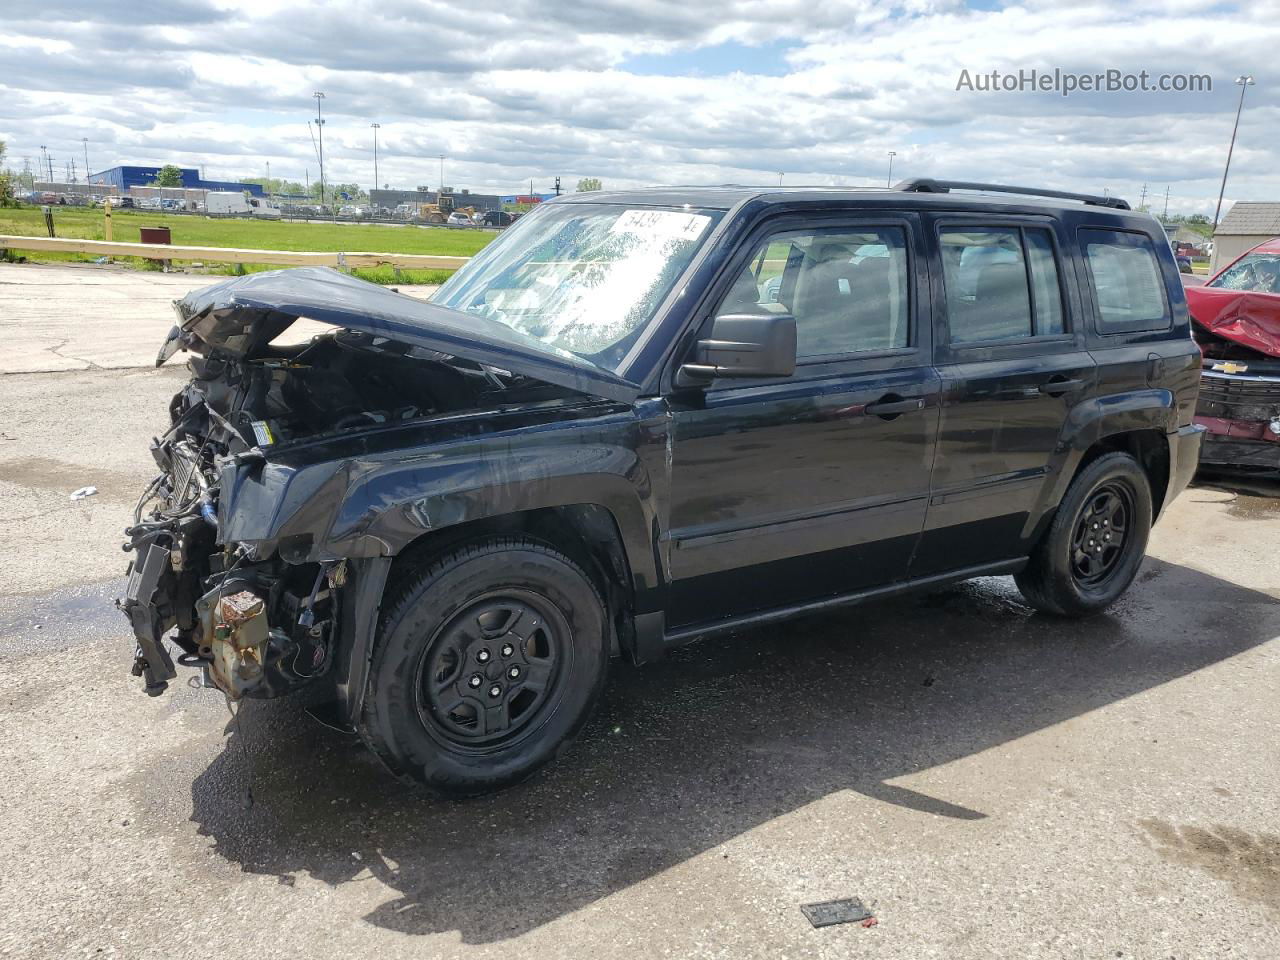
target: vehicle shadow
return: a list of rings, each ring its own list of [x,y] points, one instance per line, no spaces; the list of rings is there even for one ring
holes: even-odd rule
[[[1280,606],[1274,598],[1183,567],[1148,558],[1136,586],[1112,614],[1079,623],[1032,614],[1006,579],[988,580],[693,645],[643,669],[617,664],[600,709],[573,750],[531,782],[495,796],[455,803],[432,798],[389,777],[357,740],[320,728],[290,702],[248,703],[223,750],[192,785],[193,821],[214,840],[217,853],[252,873],[280,876],[286,884],[298,870],[336,886],[369,872],[399,894],[364,917],[375,925],[414,934],[459,930],[464,943],[492,942],[521,934],[706,851],[770,819],[837,791],[850,790],[941,818],[979,819],[985,812],[890,784],[892,779],[991,748],[1229,658],[1280,634]],[[229,799],[242,792],[248,762],[255,802],[247,810]]]

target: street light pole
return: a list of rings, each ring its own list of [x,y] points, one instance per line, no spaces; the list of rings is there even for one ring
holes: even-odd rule
[[[1241,86],[1241,91],[1226,162],[1211,234],[1216,232],[1216,228],[1219,222],[1220,213],[1228,175],[1246,90],[1249,85],[1254,85],[1255,81],[1252,76],[1244,75],[1236,78],[1235,83]]]
[[[322,92],[317,91],[312,94],[317,104],[317,122],[319,142],[318,151],[318,157],[320,173],[320,204],[322,208],[325,201],[325,182],[323,148],[323,119],[321,115],[321,101],[326,95]]]
[[[896,151],[888,151],[887,155],[888,157],[888,172],[886,182],[886,186],[889,187],[892,185],[892,172],[894,159],[896,156]]]
[[[439,188],[437,198],[437,203],[440,203],[440,198],[443,194],[444,176],[444,162],[446,158],[443,154],[438,156],[440,163],[440,173]]]
[[[373,189],[376,189],[379,182],[378,169],[378,155],[377,132],[380,128],[380,123],[374,122],[370,124],[373,131],[373,149],[374,175]]]

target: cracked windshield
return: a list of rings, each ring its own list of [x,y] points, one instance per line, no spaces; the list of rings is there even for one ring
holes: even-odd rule
[[[442,287],[434,299],[442,305],[493,319],[551,346],[583,356],[614,370],[651,318],[721,213],[683,208],[635,208],[620,204],[574,204],[548,205],[515,227]]]

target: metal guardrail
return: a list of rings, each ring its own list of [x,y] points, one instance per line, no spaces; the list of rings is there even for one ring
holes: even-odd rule
[[[367,252],[311,252],[135,243],[79,239],[0,235],[0,249],[89,254],[100,256],[127,256],[155,260],[173,260],[290,266],[322,265],[343,268],[362,268],[384,266],[406,269],[457,269],[468,261],[470,257],[418,254]]]

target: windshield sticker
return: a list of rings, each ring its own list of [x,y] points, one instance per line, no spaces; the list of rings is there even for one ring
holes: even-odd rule
[[[624,210],[610,229],[610,233],[625,233],[678,238],[688,240],[696,240],[711,221],[711,217],[705,215],[659,210]]]

